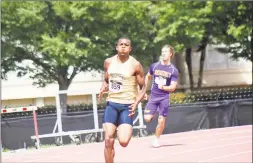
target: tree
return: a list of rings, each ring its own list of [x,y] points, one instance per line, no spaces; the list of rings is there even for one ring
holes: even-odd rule
[[[153,11],[158,17],[158,21],[159,28],[158,35],[155,40],[157,42],[166,40],[174,46],[179,55],[186,55],[180,57],[181,62],[185,60],[187,64],[191,88],[193,88],[193,79],[191,63],[191,55],[192,49],[197,49],[196,51],[201,52],[199,73],[198,78],[198,88],[202,87],[203,71],[205,56],[205,52],[207,44],[225,44],[226,47],[218,48],[224,52],[229,52],[233,54],[233,58],[237,58],[242,57],[242,58],[251,59],[252,31],[252,2],[214,2],[210,1],[204,2],[163,2],[159,3]],[[184,68],[180,66],[181,72],[185,76]]]
[[[150,20],[145,11],[150,2],[141,3],[137,2],[132,3],[128,2],[54,2],[47,1],[43,2],[3,2],[2,17],[3,15],[2,24],[2,45],[10,48],[2,50],[6,60],[12,62],[13,68],[8,66],[7,61],[4,62],[6,66],[5,71],[15,69],[19,76],[27,74],[34,80],[34,84],[38,86],[43,87],[51,83],[58,83],[60,90],[67,90],[73,79],[79,72],[88,72],[91,70],[95,70],[99,71],[103,69],[103,60],[107,57],[115,54],[115,44],[117,39],[122,36],[128,36],[132,40],[134,48],[132,54],[139,59],[148,58],[150,44],[146,37],[149,32],[147,28],[151,29],[149,22]],[[60,96],[63,113],[66,112],[66,95]],[[27,62],[31,64],[18,64],[17,63]],[[144,59],[143,63],[148,64]]]
[[[207,44],[217,44],[220,46],[215,49],[223,53],[231,53],[233,59],[244,58],[250,61],[252,56],[251,46],[252,42],[251,38],[252,32],[252,2],[243,2],[237,1],[239,2],[208,2],[206,6],[208,10],[212,11],[205,16],[210,20],[205,24],[205,33],[200,43],[197,51],[201,51],[200,61],[200,65],[198,81],[198,88],[202,87],[203,70],[205,57],[205,53]],[[226,45],[222,47],[220,45]]]
[[[86,2],[51,2],[47,1],[43,2],[3,2],[2,16],[2,35],[3,33],[2,43],[4,47],[11,47],[3,51],[3,55],[8,56],[6,60],[16,59],[13,61],[29,61],[30,65],[15,65],[19,75],[30,74],[30,78],[34,79],[34,84],[42,87],[50,83],[58,82],[59,86],[59,90],[67,90],[73,79],[76,75],[82,71],[89,71],[93,69],[101,70],[103,59],[111,53],[113,47],[107,41],[110,37],[112,22],[106,14],[108,10],[107,6],[103,5],[99,2],[90,3]],[[66,95],[62,95],[61,99],[63,111],[66,112]]]
[[[206,2],[185,2],[181,1],[179,2],[164,2],[159,4],[154,12],[159,15],[158,21],[159,29],[158,35],[155,40],[157,42],[166,40],[166,41],[176,48],[174,49],[181,55],[181,61],[185,60],[188,68],[189,77],[190,81],[190,87],[193,88],[194,81],[193,80],[191,59],[191,55],[192,49],[196,48],[199,44],[204,36],[205,32],[205,24],[210,21],[206,16],[211,12],[210,8],[206,6]],[[184,68],[181,66],[181,73],[184,72],[183,76],[185,76]],[[185,52],[186,54],[182,53]]]
[[[149,66],[150,62],[155,62],[158,60],[162,43],[154,42],[155,37],[156,39],[158,28],[157,30],[156,22],[157,16],[152,13],[153,8],[157,5],[157,3],[148,1],[149,2],[116,2],[118,3],[113,2],[112,14],[114,19],[117,24],[116,29],[119,35],[126,35],[131,38],[133,49],[131,55],[135,56],[139,60],[140,60],[144,67]],[[117,10],[114,9],[117,8]]]
[[[223,44],[223,47],[217,48],[220,52],[227,53],[231,53],[233,59],[243,58],[247,60],[252,60],[252,44],[253,46],[252,39],[253,34],[252,31],[252,2],[246,1],[238,1],[234,2],[214,2],[213,13],[214,13],[213,18],[213,23],[217,25],[220,23],[219,28],[215,28],[215,34],[213,40],[213,44]]]

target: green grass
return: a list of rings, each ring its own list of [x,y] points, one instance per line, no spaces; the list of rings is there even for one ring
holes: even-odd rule
[[[6,148],[2,148],[2,152],[8,152],[13,150],[11,150]]]

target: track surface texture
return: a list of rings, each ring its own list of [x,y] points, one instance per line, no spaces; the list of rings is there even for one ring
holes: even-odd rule
[[[157,148],[153,148],[151,145],[153,138],[152,136],[132,139],[126,148],[121,147],[116,139],[115,148],[115,162],[204,162],[245,162],[252,162],[252,125],[245,126],[242,126],[223,128],[203,130],[162,135],[160,139],[161,147]],[[2,153],[2,162],[6,163],[9,162],[80,162],[104,162],[104,157],[103,153],[104,142],[100,143],[94,143],[78,145],[70,145],[58,147],[45,148],[36,150],[27,150],[11,153]]]

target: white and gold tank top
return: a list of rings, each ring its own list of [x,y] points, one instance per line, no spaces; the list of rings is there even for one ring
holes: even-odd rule
[[[132,73],[135,66],[134,63],[134,58],[130,55],[129,58],[126,62],[122,63],[118,60],[118,56],[117,55],[112,58],[112,59],[108,69],[109,83],[109,90],[107,100],[112,102],[124,104],[129,104],[133,103],[136,99],[136,98],[138,91],[136,77],[131,74]]]

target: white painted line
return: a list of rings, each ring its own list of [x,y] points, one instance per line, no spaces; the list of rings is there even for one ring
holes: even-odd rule
[[[192,150],[188,150],[180,152],[178,152],[166,155],[166,157],[168,157],[176,155],[189,153],[199,151],[211,149],[226,147],[238,145],[250,143],[252,144],[252,141],[246,141],[241,143],[237,143],[222,145],[209,147],[205,148],[201,148]],[[161,157],[157,156],[159,157],[154,157],[148,161],[150,161],[156,159],[160,159],[164,157],[165,156],[159,156]],[[140,161],[143,162],[145,162],[145,160]]]
[[[241,139],[250,138],[253,136],[242,136],[238,137],[231,137],[227,138],[217,139],[210,141],[211,140],[203,141],[195,141],[195,143],[188,143],[191,145],[200,144],[204,144],[213,143],[219,141],[232,140],[237,139]],[[161,147],[163,145],[161,142]],[[178,139],[176,140],[180,140],[182,139]]]
[[[249,138],[253,136],[242,136],[240,137],[236,137],[226,138],[218,139],[211,141],[206,140],[208,141],[197,141],[196,143],[192,143],[191,145],[194,144],[198,144],[203,143],[203,144],[216,142],[219,141],[229,140],[240,139]]]
[[[252,150],[250,150],[248,151],[240,152],[227,155],[223,155],[223,156],[216,157],[202,161],[198,161],[198,162],[202,162],[203,163],[209,161],[217,160],[217,159],[229,157],[238,155],[248,153],[252,153]]]
[[[246,133],[250,131],[253,131],[251,130],[244,130],[240,131],[234,131],[221,133],[207,134],[206,135],[207,137],[212,136],[218,135],[217,136],[230,134],[239,133]],[[203,137],[203,136],[198,135],[196,136],[192,136],[180,138],[176,138],[173,140],[180,140],[192,138],[196,138]],[[174,139],[169,139],[172,140]],[[250,135],[252,135],[251,133]],[[166,137],[165,135],[164,137]]]
[[[235,130],[233,131],[238,130],[251,130],[252,132],[252,127],[253,125],[245,125],[241,126],[236,126],[224,127],[218,128],[204,129],[194,130],[188,131],[177,133],[172,133],[169,135],[180,134],[188,133],[191,132],[189,133],[199,132],[203,133],[216,132],[222,132],[226,130]]]
[[[207,134],[203,137],[207,138],[213,136],[217,136],[231,134],[238,133],[249,133],[250,136],[252,137],[252,133],[251,133],[248,132],[252,131],[251,132],[253,131],[250,129],[246,129],[248,130],[234,131],[227,132],[221,133]],[[180,140],[185,140],[195,138],[199,138],[204,136],[202,134],[201,137],[199,132],[198,134],[200,135],[190,136],[185,137],[179,138],[181,137],[177,138],[171,138],[170,140],[170,135],[162,135],[160,139],[161,140],[168,139],[169,142]],[[147,140],[147,143],[143,143],[143,145],[147,145],[151,143]],[[141,138],[139,139],[135,139],[135,141],[137,141],[141,139]],[[115,144],[120,144],[117,142],[115,142]],[[146,138],[148,138],[147,136]],[[230,136],[231,138],[231,135]]]

